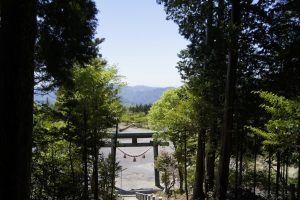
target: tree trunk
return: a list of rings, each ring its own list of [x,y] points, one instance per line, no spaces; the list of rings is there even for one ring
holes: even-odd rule
[[[269,151],[268,169],[268,198],[272,197],[271,196],[271,175],[272,161],[271,157],[272,155],[270,150]]]
[[[255,196],[256,194],[256,186],[257,182],[256,184],[257,180],[255,179],[257,179],[256,175],[257,161],[257,151],[256,147],[257,149],[256,144],[256,138],[255,141],[255,145],[254,149],[255,147],[254,158],[254,173],[253,177],[254,175],[253,180],[253,192]]]
[[[178,167],[179,181],[179,190],[180,194],[183,194],[184,192],[183,186],[184,178],[184,174],[181,161],[180,158],[179,160],[177,155],[176,158],[178,166],[177,169]],[[175,142],[172,142],[176,153],[177,150],[177,146]]]
[[[201,130],[198,135],[198,142],[197,163],[202,166],[196,166],[197,171],[195,173],[196,177],[193,196],[193,199],[204,199],[210,187],[213,187],[214,171],[214,157],[214,151],[209,151],[206,158],[207,177],[205,177],[205,130]],[[207,13],[206,34],[205,43],[208,51],[205,56],[204,68],[209,70],[210,66],[210,59],[213,52],[213,36],[212,32],[213,32],[212,26],[213,22],[213,0],[207,0]],[[213,129],[215,127],[211,127],[211,129],[209,132],[209,140],[212,145],[213,138],[215,133]],[[216,100],[215,95],[211,96],[207,95],[207,100],[215,104]],[[205,179],[205,192],[204,194],[203,187],[204,177]],[[207,166],[209,164],[212,169]],[[199,169],[203,172],[198,172]]]
[[[83,146],[83,150],[82,155],[83,155],[84,179],[84,189],[83,193],[84,197],[84,200],[88,200],[88,160],[87,143],[87,115],[85,110],[84,112],[84,117],[83,115],[84,124]]]
[[[225,11],[224,6],[224,0],[218,0],[218,20],[217,24],[218,28],[221,28],[222,24],[223,22],[224,24],[224,9]]]
[[[83,148],[83,157],[84,173],[84,200],[87,200],[88,198],[88,162],[87,147],[86,140]]]
[[[285,168],[284,159],[282,163],[283,164],[281,170],[282,178],[281,176],[282,184],[281,191],[282,199],[286,200],[285,199]]]
[[[229,56],[227,72],[224,109],[223,128],[223,132],[221,142],[221,151],[219,163],[219,175],[217,179],[216,194],[216,198],[220,200],[225,200],[227,191],[228,183],[229,168],[231,149],[231,141],[233,129],[233,109],[235,92],[236,82],[236,73],[238,61],[238,35],[240,23],[240,0],[232,0],[232,9],[231,13],[232,29],[231,40],[229,46]]]
[[[207,191],[213,191],[214,185],[215,171],[214,173],[215,167],[215,160],[216,150],[216,146],[214,141],[210,141],[209,144],[209,149],[207,155],[206,161],[207,179],[207,187],[208,185]]]
[[[205,171],[204,167],[205,151],[205,130],[201,130],[198,134],[197,154],[196,162],[195,179],[193,191],[193,195],[192,199],[195,200],[204,200],[205,197],[203,189],[203,183]]]
[[[208,133],[208,147],[206,155],[206,173],[205,186],[206,186],[205,190],[205,194],[207,197],[207,192],[212,191],[213,191],[214,187],[215,171],[215,162],[217,145],[215,144],[217,143],[216,140],[217,130],[218,132],[217,117],[214,121],[210,130]]]
[[[0,64],[1,68],[0,79],[0,88],[2,95],[0,99],[0,110],[1,116],[0,123],[0,155],[1,159],[0,166],[0,200],[10,199],[19,200],[28,200],[30,196],[30,176],[32,144],[33,112],[33,97],[34,75],[34,47],[36,36],[36,0],[19,1],[15,0],[1,0],[0,15],[0,46],[1,50],[0,57]]]
[[[73,163],[72,152],[72,148],[71,144],[73,143],[69,142],[69,158],[71,171],[72,181],[72,200],[75,200],[75,191],[76,193],[75,188],[76,188],[75,185],[75,176]]]
[[[275,195],[277,200],[279,196],[279,189],[280,173],[280,161],[281,163],[280,158],[280,154],[281,153],[277,152],[277,162],[276,177],[276,186]]]
[[[286,166],[285,181],[285,197],[287,200],[288,196],[288,162],[287,160]]]
[[[235,199],[238,199],[238,173],[239,175],[238,171],[239,161],[238,163],[239,159],[238,161],[239,155],[239,146],[237,142],[238,142],[238,139],[236,139],[236,149],[235,164]]]
[[[300,199],[300,150],[298,153],[298,183],[297,188],[298,186],[297,193],[297,199]]]
[[[208,17],[207,18],[206,35],[206,43],[207,47],[211,48],[212,42],[212,31],[213,15],[213,2],[212,0],[208,0],[207,7],[208,5],[207,14]],[[206,67],[208,64],[209,63],[206,63]],[[208,58],[207,61],[209,60]],[[209,54],[208,56],[210,56]]]
[[[51,179],[50,177],[50,182],[53,184],[50,184],[54,186],[52,187],[50,187],[51,193],[50,199],[55,199],[57,195],[56,188],[56,178],[58,178],[54,175],[56,175],[55,170],[56,172],[55,167],[54,162],[55,164],[54,157],[54,151],[55,150],[51,149],[51,163],[53,164],[49,165],[52,167],[48,167],[51,169],[50,174],[52,174]]]
[[[240,131],[236,137],[236,155],[235,160],[236,158],[235,163],[235,199],[239,199],[239,188],[240,188],[239,183],[240,179],[239,181],[239,174],[240,176],[239,169],[240,165],[239,164],[239,160],[240,156],[242,153],[240,142],[241,133]]]
[[[72,144],[70,134],[70,122],[69,118],[71,114],[71,111],[69,111],[67,117],[68,115],[67,123],[67,127],[66,132],[67,130],[67,134],[70,138],[69,139],[69,145],[68,149],[70,166],[72,179],[72,200],[75,200],[76,192],[75,175],[74,170],[74,166],[72,154]]]
[[[297,193],[297,199],[300,199],[300,135],[298,138],[298,178]]]
[[[183,194],[184,192],[183,185],[184,177],[182,169],[182,167],[180,167],[178,168],[179,178],[179,190],[180,194]]]
[[[99,155],[98,149],[95,143],[94,148],[94,161],[93,166],[94,182],[94,199],[97,200],[99,199],[99,189],[98,174],[98,153]]]
[[[242,174],[243,170],[243,155],[244,151],[243,149],[243,145],[244,139],[242,131],[240,134],[240,139],[239,144],[240,148],[239,157],[239,176],[238,185],[238,189],[242,189],[242,185],[243,173]]]
[[[113,135],[114,140],[113,138],[112,145],[111,153],[112,159],[112,169],[111,186],[111,192],[110,196],[112,200],[113,198],[115,186],[115,175],[116,159],[116,150],[117,146],[118,134],[119,129],[118,122],[116,124],[116,132],[114,137]],[[156,143],[155,145],[157,145]]]
[[[188,191],[189,193],[188,189],[187,178],[188,177],[187,170],[187,139],[186,130],[184,133],[184,156],[185,154],[184,159],[184,166],[185,180],[184,178],[185,182],[185,190],[186,200],[190,199],[189,198]]]

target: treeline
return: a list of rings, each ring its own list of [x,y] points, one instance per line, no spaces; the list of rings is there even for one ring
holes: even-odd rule
[[[138,104],[140,105],[130,106],[129,105],[128,110],[131,112],[143,112],[147,114],[149,111],[152,105],[153,104]]]
[[[127,124],[127,125],[132,124],[137,127],[140,128],[148,128],[148,126],[147,115],[152,105],[153,104],[139,104],[141,105],[130,106],[125,108],[125,112],[123,114],[121,118],[121,121]]]
[[[177,67],[186,84],[182,89],[174,90],[165,94],[162,99],[153,105],[149,113],[150,117],[149,126],[161,132],[160,136],[173,142],[176,151],[175,156],[177,160],[181,191],[186,191],[186,199],[190,198],[188,186],[183,187],[183,181],[188,185],[189,175],[193,180],[192,199],[204,199],[208,198],[223,199],[252,199],[259,198],[280,199],[294,198],[296,188],[299,199],[299,171],[297,181],[290,176],[289,167],[294,167],[299,170],[299,127],[299,117],[300,67],[300,49],[299,30],[300,7],[298,1],[290,0],[281,1],[273,0],[244,1],[234,0],[180,1],[161,0],[157,1],[164,6],[168,18],[178,24],[180,34],[190,41],[189,45],[179,53],[180,58]],[[258,166],[257,161],[267,166],[268,171],[262,171]],[[194,165],[194,173],[187,170]],[[269,91],[255,93],[252,91]],[[193,144],[198,144],[196,149]]]

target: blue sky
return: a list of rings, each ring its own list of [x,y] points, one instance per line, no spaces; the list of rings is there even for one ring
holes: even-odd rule
[[[158,5],[155,0],[96,0],[97,8],[99,9],[98,20],[97,37],[105,38],[105,42],[101,46],[100,52],[110,65],[114,64],[117,65],[120,74],[126,76],[125,81],[130,85],[143,85],[160,87],[173,86],[177,87],[182,84],[178,71],[175,67],[178,60],[177,55],[181,49],[185,48],[188,42],[178,33],[178,26],[171,21],[167,21],[165,12],[162,5]]]

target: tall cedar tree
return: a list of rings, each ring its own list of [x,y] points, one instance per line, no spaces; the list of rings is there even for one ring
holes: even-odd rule
[[[36,34],[36,0],[23,1],[9,0],[2,0],[1,5],[0,46],[1,50],[0,57],[1,68],[0,79],[0,87],[3,94],[0,101],[1,108],[0,112],[1,117],[0,147],[0,155],[1,159],[0,166],[0,200],[7,200],[11,199],[18,200],[29,200],[29,185],[32,136],[33,113],[34,59],[34,49]]]
[[[221,139],[221,151],[219,165],[218,175],[216,189],[216,198],[220,200],[225,200],[227,191],[228,183],[229,167],[231,151],[231,141],[233,129],[233,110],[235,94],[236,86],[236,74],[238,63],[238,37],[240,22],[240,0],[232,0],[231,20],[231,25],[232,33],[229,44],[229,56],[227,72],[225,95],[224,115],[223,124],[223,131]]]
[[[0,199],[20,199],[24,200],[29,199],[29,186],[31,151],[32,142],[34,69],[36,69],[37,80],[42,87],[45,80],[54,80],[58,83],[62,83],[68,80],[69,69],[76,63],[85,63],[91,58],[97,56],[97,44],[99,44],[99,40],[93,40],[96,24],[95,16],[97,12],[94,2],[90,0],[62,1],[57,0],[47,1],[42,1],[30,0],[22,2],[11,0],[3,0],[0,7],[1,21],[0,29],[1,55],[0,59],[2,70],[0,77],[1,83],[1,91],[5,94],[1,101],[1,124],[0,147],[2,160],[0,166],[1,173],[0,180]],[[8,111],[8,105],[13,105]]]

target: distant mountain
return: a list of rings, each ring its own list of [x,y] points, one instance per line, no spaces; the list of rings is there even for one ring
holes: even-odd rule
[[[147,104],[151,104],[158,100],[161,96],[163,92],[173,87],[159,87],[139,86],[127,86],[123,88],[119,94],[119,95],[124,106],[125,105],[132,105]],[[56,101],[56,91],[55,93],[54,91],[44,95],[38,94],[34,94],[34,99],[36,102],[45,103],[48,101],[51,105],[52,104]]]
[[[52,91],[50,92],[45,94],[37,93],[34,94],[34,101],[40,103],[46,103],[48,102],[50,104],[54,104],[56,100],[56,91]]]
[[[151,104],[158,100],[161,96],[163,92],[173,87],[159,87],[139,86],[125,86],[121,91],[119,95],[120,95],[122,103],[125,105],[147,104]]]

